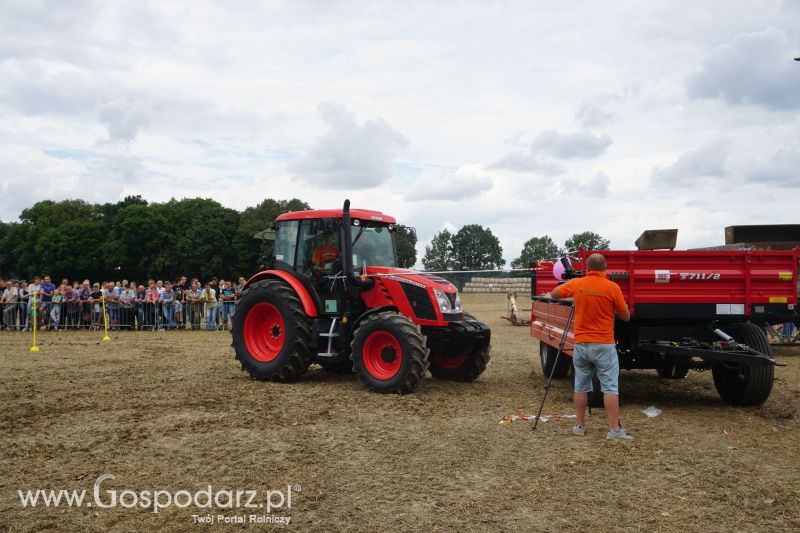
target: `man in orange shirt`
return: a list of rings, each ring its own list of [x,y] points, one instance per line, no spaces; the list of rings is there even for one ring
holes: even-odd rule
[[[314,251],[312,255],[312,269],[315,271],[320,271],[325,270],[326,266],[336,260],[339,255],[339,251],[334,242],[332,236],[328,235],[324,235],[321,243]]]
[[[602,254],[596,253],[589,256],[586,263],[587,273],[585,277],[573,279],[553,290],[551,294],[553,298],[574,298],[575,313],[574,322],[575,345],[573,359],[575,377],[574,398],[577,420],[573,432],[577,435],[586,435],[585,417],[589,394],[593,389],[592,382],[593,374],[597,374],[603,394],[609,429],[607,439],[629,441],[634,439],[619,426],[619,409],[618,388],[619,364],[614,335],[615,312],[619,319],[626,322],[630,320],[630,313],[619,286],[605,277],[606,261]]]

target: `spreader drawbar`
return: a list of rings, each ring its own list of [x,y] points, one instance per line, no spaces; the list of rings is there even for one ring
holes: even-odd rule
[[[537,414],[532,427],[532,430],[536,430],[551,384],[557,365],[558,361],[562,354],[575,312],[574,302],[567,304],[570,305],[570,310],[559,345],[558,350],[547,381],[544,394]]]

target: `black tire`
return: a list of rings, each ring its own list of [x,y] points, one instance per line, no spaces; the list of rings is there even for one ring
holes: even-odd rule
[[[317,362],[324,370],[336,374],[351,374],[354,368],[353,361],[349,358],[344,359],[342,358],[332,358],[324,359],[320,358]]]
[[[659,378],[666,379],[679,380],[687,377],[689,370],[688,366],[669,363],[667,363],[656,368]]]
[[[721,398],[729,404],[745,406],[762,404],[770,395],[774,380],[774,366],[767,364],[757,364],[746,366],[734,363],[717,362],[712,369],[712,373],[715,386]],[[728,332],[738,341],[760,352],[771,356],[773,351],[762,328],[748,322]]]
[[[386,311],[367,316],[359,325],[355,332],[352,344],[352,358],[355,369],[360,381],[371,390],[383,393],[407,394],[413,391],[422,380],[428,365],[429,351],[426,345],[426,339],[419,326],[413,323],[409,318],[392,311]]]
[[[552,370],[554,379],[565,379],[569,374],[571,366],[571,358],[563,353],[559,356],[556,362],[556,356],[558,352],[558,348],[552,346],[540,340],[540,362],[543,374],[545,378],[549,378]]]
[[[433,378],[461,382],[471,382],[478,378],[486,369],[490,360],[491,345],[488,338],[474,342],[467,342],[464,357],[448,358],[445,354],[438,351],[435,347],[431,348],[429,356],[429,370]],[[465,312],[463,316],[463,321],[477,322],[488,330],[485,324],[481,323],[472,315]]]
[[[272,279],[255,282],[246,288],[237,302],[231,331],[235,358],[239,360],[242,368],[254,379],[281,382],[295,381],[305,374],[313,359],[311,348],[311,322],[294,290],[284,282]],[[270,330],[258,326],[269,322],[260,320],[264,315],[264,309],[268,309],[274,319],[279,314],[283,327],[274,327]],[[272,335],[270,341],[279,346],[277,353],[265,353],[269,350],[264,345],[267,334]]]
[[[479,345],[474,347],[472,351],[461,358],[446,359],[432,352],[429,359],[429,369],[433,377],[438,379],[462,382],[468,382],[473,381],[479,377],[485,370],[490,359],[490,354],[491,346],[487,344],[484,346]],[[456,366],[452,366],[453,361],[461,362]]]

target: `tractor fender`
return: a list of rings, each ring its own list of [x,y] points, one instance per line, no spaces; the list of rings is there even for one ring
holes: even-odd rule
[[[313,298],[309,292],[297,278],[285,271],[272,269],[260,272],[251,277],[245,284],[244,289],[256,281],[270,278],[279,279],[288,283],[297,294],[303,306],[306,315],[310,317],[318,317],[318,311]]]
[[[389,311],[395,312],[399,312],[397,308],[393,306],[384,306],[370,309],[361,315],[350,325],[348,342],[352,340],[355,332],[362,321],[369,316],[382,312]]]

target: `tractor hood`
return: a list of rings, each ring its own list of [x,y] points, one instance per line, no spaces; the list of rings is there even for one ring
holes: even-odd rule
[[[407,283],[421,287],[438,289],[448,294],[458,293],[457,288],[451,283],[445,279],[439,276],[409,269],[397,268],[389,267],[367,266],[366,274],[369,276],[374,275],[378,278],[388,278],[403,283]]]

